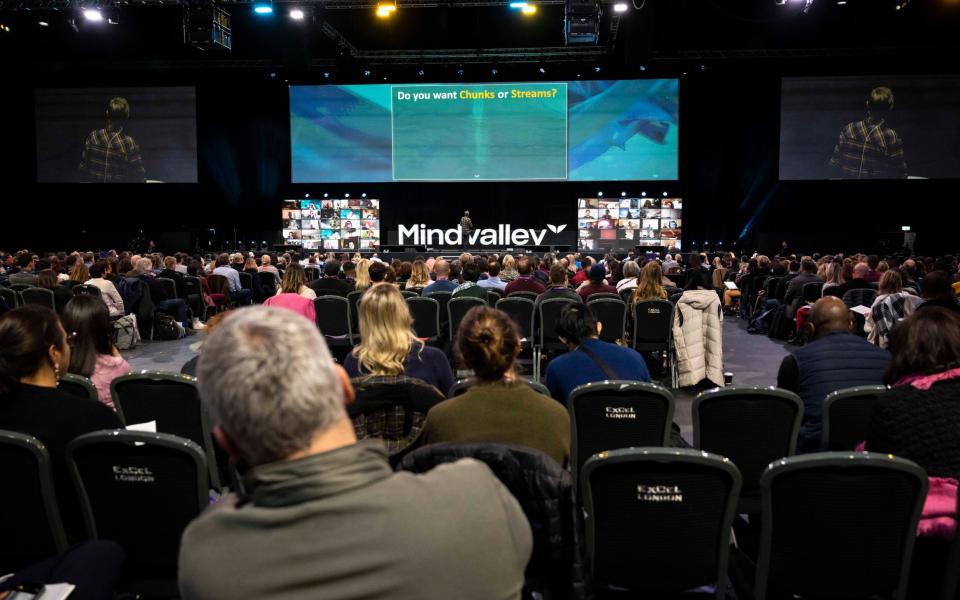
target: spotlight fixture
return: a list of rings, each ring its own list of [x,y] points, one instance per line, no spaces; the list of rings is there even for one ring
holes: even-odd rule
[[[293,20],[302,21],[305,17],[304,11],[298,8],[294,8],[289,11],[289,17]]]
[[[494,68],[492,69],[491,70],[491,75],[496,76],[498,73],[498,69]]]
[[[324,193],[323,197],[326,198],[330,197],[329,196],[329,193]]]
[[[389,0],[377,2],[375,15],[379,18],[387,18],[393,15],[397,11],[397,6],[395,2]]]
[[[101,22],[104,20],[102,14],[99,9],[92,8],[88,8],[83,10],[83,15],[85,19],[91,22]]]
[[[537,6],[534,4],[528,4],[522,7],[521,11],[523,15],[530,16],[536,14],[537,10]]]
[[[330,72],[323,72],[323,76],[326,80],[327,79],[330,77]]]
[[[644,191],[642,192],[641,193],[641,197],[646,197],[647,195],[648,194]]]
[[[613,10],[617,13],[625,13],[628,9],[628,4],[624,2],[619,2],[614,5]]]
[[[603,192],[601,191],[598,192],[598,197],[603,197]]]
[[[544,67],[540,67],[539,69],[539,73],[541,74],[545,74],[545,72],[546,72]]]
[[[263,2],[259,2],[255,4],[253,9],[255,14],[260,15],[271,15],[274,11],[272,3]]]
[[[349,198],[350,196],[350,194],[349,193],[345,193],[344,196],[345,198]]]
[[[371,71],[369,70],[364,70],[363,75],[367,77],[368,77],[371,75]]]
[[[6,33],[10,33],[11,29],[8,25],[0,23],[0,31],[2,31]]]
[[[418,70],[417,75],[422,77],[423,76],[425,75],[425,71],[423,69],[419,69],[421,70]]]
[[[621,192],[621,197],[626,197],[626,192]]]
[[[310,196],[310,193],[306,193],[305,196],[307,198],[311,197]]]
[[[38,21],[38,25],[42,27],[48,27],[49,25],[49,23],[45,20],[42,19]]]
[[[459,77],[463,77],[464,75],[464,70],[461,68],[456,71],[456,72]]]
[[[662,194],[663,197],[667,197],[668,196],[668,192],[664,191]]]
[[[362,198],[366,198],[367,196],[367,194],[366,193],[362,193],[361,196]]]

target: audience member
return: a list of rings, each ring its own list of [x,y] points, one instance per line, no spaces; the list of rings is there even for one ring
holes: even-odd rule
[[[866,262],[868,268],[864,277],[868,283],[876,283],[880,281],[882,273],[878,269],[880,261],[879,257],[876,255],[871,255],[867,257]]]
[[[361,343],[353,349],[344,362],[344,368],[350,377],[358,377],[362,375],[391,376],[403,375],[419,379],[437,388],[445,397],[453,383],[453,374],[445,354],[439,349],[427,346],[416,338],[412,328],[413,321],[406,303],[398,287],[386,284],[373,285],[359,301],[359,323]]]
[[[539,281],[532,276],[532,266],[529,259],[524,257],[517,262],[517,276],[510,281],[505,287],[504,291],[507,296],[516,292],[531,292],[536,294],[540,294],[546,291],[545,286]],[[503,278],[503,272],[501,272],[501,278]]]
[[[363,258],[356,262],[356,268],[354,282],[354,291],[364,291],[371,286],[371,279],[369,274],[370,260]]]
[[[26,252],[16,255],[15,263],[19,270],[8,276],[9,285],[15,285],[19,284],[33,286],[37,286],[38,282],[37,277],[34,273],[35,261],[30,253]]]
[[[957,297],[951,283],[950,275],[944,271],[933,271],[926,276],[923,281],[923,290],[922,297],[923,301],[916,309],[931,308],[937,306],[960,314],[960,305],[957,301]]]
[[[274,274],[275,283],[279,286],[280,280],[280,274],[276,266],[273,266],[271,257],[268,253],[261,256],[261,263],[259,269],[260,272],[268,272]]]
[[[185,363],[181,368],[180,374],[196,377],[197,365],[200,357],[199,354],[203,349],[203,340],[195,345],[191,346],[198,354]],[[204,331],[204,340],[208,339],[215,328],[219,326],[223,319],[231,313],[229,312],[221,312],[212,316],[206,321]]]
[[[51,309],[37,305],[26,305],[3,314],[0,318],[0,429],[15,431],[36,437],[45,445],[50,457],[55,489],[66,529],[71,540],[85,539],[76,491],[67,471],[65,453],[67,444],[80,435],[94,431],[121,428],[122,424],[114,412],[99,402],[76,397],[56,389],[60,374],[68,372],[71,359],[71,337],[67,335],[55,313]]]
[[[422,290],[421,295],[426,296],[436,292],[448,292],[452,293],[458,286],[457,282],[449,280],[450,272],[450,264],[445,260],[442,259],[435,262],[434,267],[434,272],[436,276],[436,281],[427,286]]]
[[[368,268],[368,273],[371,286],[386,281],[388,278],[388,274],[392,272],[392,268],[380,261],[372,261]]]
[[[229,289],[230,299],[242,305],[250,304],[252,300],[251,295],[251,291],[247,289],[243,289],[238,270],[229,265],[230,257],[225,253],[221,253],[217,258],[216,265],[211,274],[225,277],[229,284]]]
[[[510,283],[518,277],[520,276],[516,268],[516,261],[513,256],[508,254],[503,257],[502,262],[502,268],[499,275],[500,279],[506,283]]]
[[[306,281],[305,269],[297,263],[293,263],[285,269],[280,288],[277,290],[276,297],[285,294],[296,294],[312,301],[316,299],[317,295],[312,288],[307,286]]]
[[[454,347],[457,356],[464,367],[473,370],[477,382],[463,394],[434,406],[428,414],[426,424],[421,436],[423,443],[452,442],[481,442],[515,444],[543,451],[563,466],[568,466],[570,455],[570,421],[566,410],[551,399],[536,392],[516,377],[515,360],[520,351],[520,333],[514,321],[503,312],[486,307],[473,307],[465,316],[456,335]]]
[[[580,304],[582,301],[580,295],[574,290],[568,286],[567,277],[568,272],[566,268],[559,263],[555,263],[551,268],[550,273],[550,285],[545,292],[539,294],[534,302],[534,315],[539,316],[539,308],[543,301],[550,299],[563,298],[573,300]]]
[[[848,309],[840,299],[827,296],[815,302],[805,325],[807,337],[813,341],[783,359],[777,377],[777,387],[798,393],[804,403],[804,413],[797,448],[800,453],[817,452],[820,446],[822,423],[822,403],[827,394],[846,388],[865,385],[881,385],[890,360],[890,354],[854,334],[854,322]]]
[[[852,268],[851,277],[841,284],[824,290],[824,294],[834,295],[842,299],[847,292],[856,289],[872,289],[871,285],[865,278],[869,267],[864,263],[857,263]]]
[[[583,301],[586,302],[592,295],[601,293],[616,294],[617,289],[609,285],[605,282],[606,272],[604,266],[599,264],[591,267],[588,275],[589,281],[581,286],[577,291]]]
[[[63,328],[71,334],[73,342],[69,367],[69,372],[89,378],[97,389],[99,401],[113,409],[116,409],[111,395],[110,384],[116,378],[131,372],[130,365],[124,360],[112,339],[113,328],[106,305],[98,298],[86,295],[81,295],[74,298],[67,304],[62,317]]]
[[[789,281],[784,298],[784,302],[788,307],[788,315],[792,316],[803,300],[803,287],[809,283],[814,283],[821,284],[822,291],[822,280],[816,275],[817,267],[816,262],[811,258],[804,258],[800,264],[801,271]]]
[[[192,600],[250,597],[274,600],[371,598],[380,597],[401,600],[520,598],[532,545],[531,531],[520,506],[484,465],[470,460],[444,465],[422,476],[392,472],[382,443],[358,443],[344,406],[354,397],[345,373],[335,365],[317,329],[286,312],[257,306],[230,316],[205,343],[198,370],[201,396],[209,403],[217,442],[233,457],[253,467],[245,479],[246,496],[228,495],[188,527],[182,539],[179,574],[181,598]],[[286,369],[275,369],[276,357],[283,357]],[[424,580],[424,566],[429,568],[429,581]]]
[[[148,286],[151,299],[157,311],[174,317],[184,328],[186,332],[192,332],[192,324],[188,317],[186,300],[168,297],[166,288],[158,281],[152,270],[152,261],[148,258],[142,258],[137,261],[134,270],[136,276]]]
[[[639,265],[636,261],[631,260],[623,263],[622,270],[623,278],[618,281],[616,285],[616,289],[618,293],[626,289],[631,289],[637,287],[639,278],[641,273],[641,269]]]
[[[567,345],[569,352],[552,359],[548,365],[546,375],[546,385],[554,398],[565,405],[571,392],[580,385],[607,380],[632,380],[649,382],[651,378],[643,357],[632,349],[599,340],[602,324],[598,322],[589,306],[572,304],[562,310],[555,332],[562,342]]]
[[[921,301],[918,297],[902,290],[902,278],[899,271],[888,271],[881,276],[878,293],[867,316],[864,328],[868,335],[868,339],[881,347],[886,347],[889,333],[898,322],[913,312]]]
[[[404,289],[416,291],[422,290],[431,283],[430,274],[423,259],[417,259],[412,265],[410,275],[404,285]]]
[[[310,287],[317,297],[325,295],[334,295],[346,297],[350,292],[354,290],[354,286],[348,281],[338,278],[341,270],[341,265],[336,259],[332,259],[325,262],[323,271],[324,275],[311,283]]]
[[[469,297],[477,298],[486,302],[487,300],[487,288],[478,285],[478,280],[480,273],[477,264],[471,260],[464,265],[461,274],[462,283],[453,291],[452,298]]]
[[[123,301],[114,283],[108,279],[112,272],[112,268],[109,262],[105,261],[97,261],[90,269],[90,273],[91,279],[87,281],[87,285],[91,285],[96,287],[100,290],[102,300],[106,304],[108,311],[109,317],[119,317],[125,313],[125,309]]]
[[[47,289],[53,292],[54,296],[54,303],[57,314],[62,314],[65,306],[73,298],[72,288],[60,284],[55,273],[52,269],[42,269],[38,275],[36,287]]]
[[[499,262],[494,260],[485,263],[487,277],[478,281],[478,285],[485,288],[498,290],[502,293],[504,292],[507,284],[500,276],[501,271]]]

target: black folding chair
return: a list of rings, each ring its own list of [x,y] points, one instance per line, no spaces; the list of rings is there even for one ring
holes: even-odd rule
[[[351,318],[351,323],[354,331],[359,333],[359,323],[358,319],[359,311],[359,301],[363,294],[364,290],[353,290],[346,295],[347,299],[350,304]]]
[[[177,557],[183,531],[208,505],[207,466],[202,449],[190,440],[167,434],[115,430],[93,432],[77,438],[67,445],[67,464],[77,489],[88,534],[91,539],[107,539],[119,543],[125,551],[124,571],[129,578],[126,591],[152,596],[177,597]]]
[[[304,269],[305,276],[308,283],[320,278],[320,268],[313,266],[305,266]]]
[[[538,307],[537,331],[535,333],[534,358],[534,379],[540,382],[542,354],[546,351],[566,351],[567,347],[559,338],[556,333],[556,327],[562,310],[568,305],[578,303],[574,300],[569,298],[550,298],[541,302]]]
[[[440,303],[431,296],[426,297],[418,297],[405,299],[414,322],[413,325],[415,334],[418,338],[430,341],[435,341],[439,339],[441,330],[440,319]]]
[[[854,289],[845,293],[842,300],[848,308],[853,308],[859,306],[871,307],[877,295],[877,290],[873,289]],[[866,320],[865,316],[857,312],[851,311],[851,316],[854,320],[855,326],[855,333],[862,337],[866,337],[865,326]]]
[[[157,277],[155,280],[163,286],[164,292],[169,299],[174,299],[178,298],[176,290],[176,282],[171,279],[161,277]]]
[[[827,395],[823,403],[821,451],[836,451],[853,450],[866,439],[876,400],[888,390],[886,386],[878,385],[876,386],[860,386],[837,391]]]
[[[579,473],[584,463],[592,456],[604,451],[635,447],[660,447],[668,445],[675,404],[672,394],[666,389],[655,384],[633,381],[606,381],[582,385],[574,389],[565,403],[571,419],[571,460],[575,476]]]
[[[676,388],[678,384],[677,361],[674,355],[673,336],[673,313],[675,309],[675,303],[667,300],[649,300],[633,304],[633,328],[631,346],[640,353],[653,352],[663,353],[666,357],[667,365],[671,378],[671,386]]]
[[[487,293],[488,303],[490,307],[495,307],[498,301],[504,297],[501,291],[497,289],[489,289],[488,287]]]
[[[72,287],[72,293],[74,297],[84,295],[98,298],[102,298],[102,291],[97,287],[93,285],[81,284]]]
[[[596,318],[602,324],[600,340],[613,343],[625,337],[627,309],[627,304],[612,294],[596,294],[589,297],[587,303]]]
[[[203,306],[203,315],[194,315],[198,318],[202,317],[204,321],[208,318],[208,314],[211,307],[216,312],[218,309],[217,305],[209,306],[203,301],[203,295],[202,284],[199,278],[194,276],[184,275],[184,289],[187,297],[186,300],[191,306],[195,304]]]
[[[315,316],[316,324],[323,335],[329,346],[353,346],[355,338],[349,300],[340,296],[320,296],[314,300]]]
[[[677,292],[669,294],[668,299],[672,304],[676,305],[681,297],[683,293],[681,292]]]
[[[823,284],[820,282],[805,283],[802,289],[802,298],[805,303],[814,303],[822,297],[822,290]]]
[[[618,295],[622,300],[629,305],[631,303],[632,295],[636,288],[634,287],[630,287],[619,291]]]
[[[262,299],[266,299],[276,294],[277,288],[276,276],[273,272],[265,271],[260,271],[257,275],[257,279],[256,283],[260,291]]]
[[[719,456],[687,449],[632,448],[596,454],[584,463],[580,477],[586,520],[586,547],[589,567],[598,590],[618,589],[628,591],[631,597],[657,597],[661,594],[676,594],[714,584],[713,597],[718,600],[726,598],[730,532],[741,482],[739,471],[733,463]]]
[[[433,299],[438,303],[440,320],[441,331],[445,331],[449,329],[449,324],[447,306],[452,297],[452,292],[438,292],[430,293],[427,297]]]
[[[527,344],[531,342],[533,338],[534,322],[534,301],[524,298],[511,296],[498,300],[495,305],[495,308],[504,312],[513,319],[515,323],[519,326],[521,333]]]
[[[487,302],[478,298],[468,297],[452,298],[447,304],[447,312],[449,327],[449,339],[452,343],[455,337],[460,324],[468,311],[477,306],[487,307]]]
[[[30,288],[35,287],[28,284],[12,284],[8,287],[13,290],[19,293],[25,290]],[[74,285],[80,282],[74,282],[73,281]]]
[[[254,290],[254,280],[252,274],[244,271],[241,271],[238,273],[241,284],[241,289],[251,290],[251,294]]]
[[[461,395],[471,387],[476,384],[476,379],[472,377],[457,380],[450,389],[447,394],[447,398],[452,398]],[[549,397],[550,393],[546,386],[536,381],[529,379],[518,379],[517,381],[524,383],[535,391]]]
[[[90,379],[82,376],[70,373],[60,375],[58,385],[58,389],[62,391],[78,397],[98,401],[98,393],[94,385]]]
[[[0,296],[11,309],[18,307],[21,301],[18,292],[10,288],[4,287],[0,287]]]
[[[22,304],[20,305],[31,304],[35,304],[48,307],[53,310],[56,310],[54,291],[48,289],[36,287],[29,287],[19,292]]]
[[[891,456],[867,453],[830,452],[783,459],[771,464],[761,478],[763,518],[755,591],[756,600],[772,597],[835,598],[863,598],[886,597],[901,600],[906,598],[914,542],[928,484],[925,471],[912,462]]]
[[[525,298],[535,302],[539,295],[535,292],[525,291],[516,291],[508,294],[506,297],[515,298]]]
[[[191,440],[204,450],[205,462],[209,467],[210,487],[220,490],[222,481],[212,436],[208,411],[197,390],[195,378],[178,374],[150,371],[141,372],[115,378],[111,384],[111,395],[119,417],[125,425],[155,421],[157,432],[174,435]],[[219,463],[225,471],[226,459],[221,453]]]
[[[598,299],[606,299],[621,300],[621,299],[618,293],[598,292],[588,296],[587,301]]]
[[[775,460],[794,455],[803,412],[803,402],[795,393],[771,387],[728,386],[700,393],[694,400],[692,411],[695,448],[725,456],[735,463],[742,474],[743,482],[738,514],[758,514],[760,510],[760,496],[759,481],[767,465]]]
[[[401,293],[404,298],[404,299],[419,296],[420,294],[415,291],[411,290],[401,290]]]
[[[5,540],[0,546],[0,571],[8,573],[64,552],[67,548],[67,541],[60,515],[52,478],[49,455],[44,445],[34,437],[17,432],[0,430],[0,461],[7,484],[0,498],[0,539]]]

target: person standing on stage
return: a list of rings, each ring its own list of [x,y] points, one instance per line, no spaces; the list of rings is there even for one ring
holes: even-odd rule
[[[470,217],[470,213],[467,209],[460,221],[460,226],[462,234],[462,241],[461,246],[465,247],[468,239],[474,228],[472,221]]]
[[[129,101],[122,97],[116,97],[110,100],[106,112],[107,123],[105,128],[93,131],[86,138],[79,169],[81,182],[110,183],[143,183],[146,179],[139,146],[132,137],[124,133],[123,128],[130,115]]]
[[[892,90],[887,87],[877,87],[872,90],[866,102],[867,112],[866,119],[848,124],[841,130],[839,139],[830,162],[831,166],[840,170],[840,177],[846,179],[905,179],[908,175],[907,165],[905,160],[903,142],[895,130],[887,126],[886,120],[894,106],[894,98]]]

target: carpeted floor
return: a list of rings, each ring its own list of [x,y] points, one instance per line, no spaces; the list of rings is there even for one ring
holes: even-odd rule
[[[774,342],[765,336],[747,334],[745,320],[727,317],[724,322],[724,370],[733,374],[733,382],[737,385],[775,385],[777,372],[781,361],[791,348],[781,342]],[[180,340],[144,342],[136,348],[122,353],[134,371],[151,370],[178,372],[185,363],[196,355],[196,347],[204,334],[200,333]],[[675,422],[680,426],[684,438],[692,443],[692,426],[691,407],[696,394],[713,386],[702,386],[674,391],[676,402]]]

